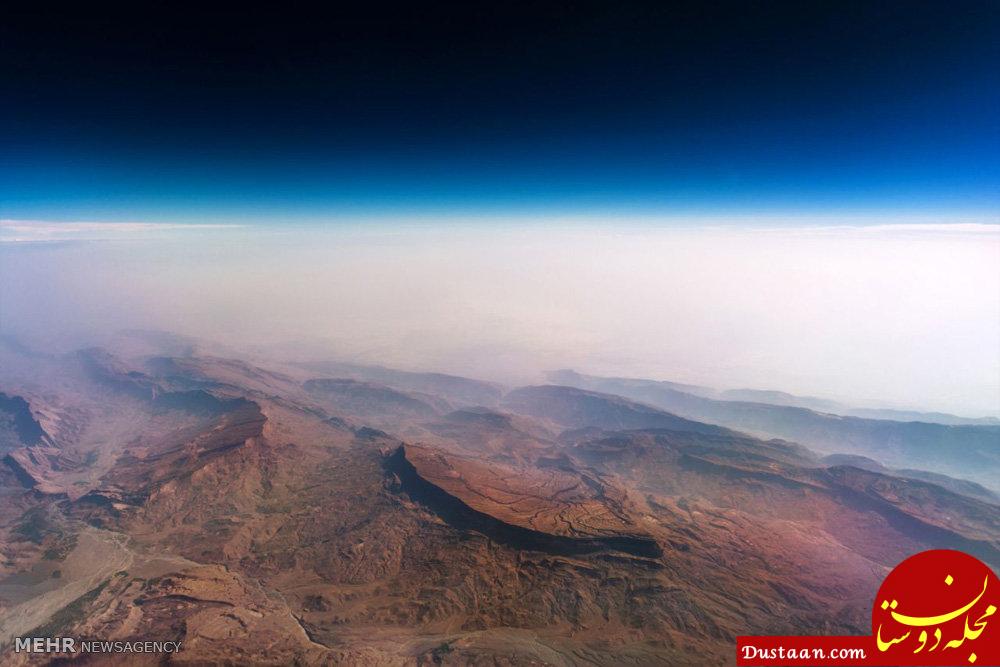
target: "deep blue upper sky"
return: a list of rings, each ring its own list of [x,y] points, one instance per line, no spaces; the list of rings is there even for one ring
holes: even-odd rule
[[[544,9],[424,5],[311,16],[280,3],[265,12],[244,7],[213,13],[141,8],[101,15],[85,8],[73,15],[26,12],[5,16],[0,29],[0,218],[135,220],[227,218],[240,216],[321,217],[346,212],[421,211],[799,211],[864,210],[970,212],[994,216],[1000,211],[1000,3],[942,2],[690,4],[553,3]]]

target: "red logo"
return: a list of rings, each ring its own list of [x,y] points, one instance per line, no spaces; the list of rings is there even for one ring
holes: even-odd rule
[[[905,560],[892,570],[883,582],[874,601],[872,613],[872,635],[867,637],[812,637],[742,636],[737,638],[737,665],[893,665],[905,667],[964,665],[976,667],[1000,666],[1000,580],[988,566],[966,553],[950,550],[932,550],[919,553]]]
[[[872,629],[877,651],[891,657],[895,665],[1000,665],[1000,630],[989,626],[991,620],[997,625],[997,612],[1000,605],[1000,581],[990,568],[975,558],[962,552],[949,550],[933,550],[917,554],[900,563],[885,579],[876,597],[872,614]]]

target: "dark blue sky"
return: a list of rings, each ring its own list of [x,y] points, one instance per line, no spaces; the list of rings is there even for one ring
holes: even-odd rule
[[[312,16],[282,4],[268,11],[180,12],[165,5],[104,14],[19,13],[5,18],[0,37],[0,218],[160,220],[274,216],[292,219],[362,212],[652,211],[677,212],[884,210],[899,212],[968,212],[995,217],[1000,209],[1000,5],[994,2],[666,4],[554,3],[538,7],[381,8]]]

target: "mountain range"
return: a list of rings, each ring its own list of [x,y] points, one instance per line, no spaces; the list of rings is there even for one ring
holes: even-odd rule
[[[710,398],[654,382],[605,379],[559,373],[558,384],[512,388],[468,378],[323,361],[307,363],[218,356],[144,341],[137,356],[92,347],[67,354],[39,354],[7,345],[0,351],[0,644],[15,636],[82,636],[183,641],[179,664],[732,664],[737,634],[868,634],[872,599],[886,573],[905,557],[926,548],[958,548],[1000,567],[1000,506],[990,488],[1000,440],[992,425],[915,424],[832,415],[801,407]],[[26,656],[6,650],[4,664],[23,664]]]

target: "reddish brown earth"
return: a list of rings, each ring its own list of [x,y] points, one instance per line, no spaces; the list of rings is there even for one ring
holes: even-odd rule
[[[426,503],[440,503],[443,513],[448,506],[471,521],[497,520],[497,529],[505,529],[512,537],[574,552],[593,551],[610,548],[654,556],[661,554],[654,540],[633,522],[634,508],[625,491],[584,474],[573,473],[551,467],[543,468],[516,467],[453,454],[421,446],[401,445],[394,456],[393,466],[407,483],[407,489],[412,495],[426,494]]]
[[[0,379],[4,463],[0,467],[0,638],[32,634],[183,641],[177,664],[420,664],[732,664],[737,634],[867,634],[871,601],[887,569],[917,550],[955,546],[1000,565],[998,507],[933,484],[845,466],[829,467],[798,444],[758,439],[680,418],[622,398],[555,387],[520,391],[501,402],[492,385],[459,378],[348,367],[341,378],[315,369],[194,356],[121,359],[100,351],[30,358],[6,349]],[[0,656],[5,665],[27,662],[9,651]]]

